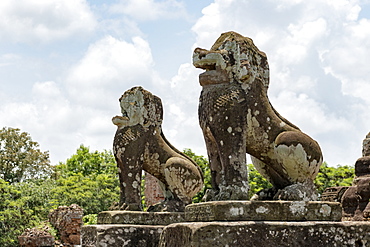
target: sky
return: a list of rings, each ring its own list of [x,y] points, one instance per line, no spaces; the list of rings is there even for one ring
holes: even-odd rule
[[[202,71],[193,67],[191,58],[194,48],[199,47],[209,49],[222,32],[234,31],[253,39],[256,46],[267,54],[270,67],[270,84],[268,95],[273,106],[279,113],[317,141],[320,145],[326,162],[331,166],[342,165],[352,165],[361,155],[363,139],[370,130],[370,25],[370,0],[154,0],[0,0],[0,127],[18,128],[30,134],[33,140],[38,142],[42,151],[49,151],[52,165],[62,162],[73,155],[81,143],[93,150],[111,149],[116,127],[110,119],[120,113],[118,98],[127,90],[135,86],[142,86],[162,99],[164,110],[163,131],[168,140],[178,149],[190,148],[197,154],[206,156],[206,149],[198,121],[197,108],[201,88],[197,77]]]

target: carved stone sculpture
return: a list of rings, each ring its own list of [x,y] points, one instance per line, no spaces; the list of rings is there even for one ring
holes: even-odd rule
[[[370,132],[366,137],[363,142],[363,156],[356,161],[355,166],[355,177],[353,182],[353,186],[349,187],[343,195],[342,199],[343,215],[343,220],[351,220],[358,221],[365,220],[369,221],[370,219],[370,159]]]
[[[247,180],[246,153],[252,155],[252,161],[257,170],[274,185],[273,189],[259,193],[256,199],[312,200],[316,199],[316,191],[313,181],[319,170],[322,160],[322,154],[318,143],[302,132],[294,125],[280,115],[270,104],[267,94],[269,83],[269,68],[266,55],[256,47],[251,39],[234,32],[228,32],[222,34],[209,51],[201,48],[196,48],[193,55],[193,66],[207,71],[199,75],[199,80],[202,87],[199,106],[199,119],[206,143],[211,169],[213,190],[208,194],[210,200],[247,199],[248,184]]]
[[[117,116],[112,119],[113,122],[118,128],[114,138],[113,149],[119,171],[121,194],[120,203],[121,209],[128,210],[142,210],[140,189],[141,185],[141,179],[142,169],[155,177],[160,181],[165,197],[165,201],[150,209],[154,211],[183,211],[185,206],[190,203],[192,198],[203,187],[203,179],[201,171],[195,162],[177,150],[167,141],[162,132],[161,126],[163,117],[163,112],[161,99],[140,87],[134,87],[124,93],[119,100],[122,112],[122,116]]]

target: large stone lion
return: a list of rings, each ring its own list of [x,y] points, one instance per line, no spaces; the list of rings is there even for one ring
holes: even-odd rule
[[[270,104],[267,94],[269,83],[269,68],[266,55],[257,48],[251,39],[234,32],[228,32],[222,34],[209,51],[201,48],[196,48],[193,55],[193,65],[207,71],[199,75],[199,81],[202,87],[199,106],[199,119],[206,143],[211,169],[213,190],[208,194],[209,200],[247,199],[248,184],[247,180],[246,153],[251,155],[253,164],[260,173],[271,182],[274,188],[262,191],[253,199],[315,200],[317,195],[313,180],[317,174],[323,158],[318,143],[302,132],[297,127],[281,116]]]
[[[117,116],[112,119],[113,123],[118,127],[114,138],[113,149],[118,167],[121,192],[120,205],[121,209],[128,210],[142,210],[141,199],[141,178],[142,170],[144,170],[158,179],[164,192],[165,197],[165,201],[151,208],[151,211],[183,211],[185,206],[190,203],[193,196],[203,188],[203,176],[201,171],[195,162],[172,146],[163,135],[161,126],[163,117],[163,112],[161,99],[140,87],[134,87],[124,93],[120,99],[120,103],[122,116]]]

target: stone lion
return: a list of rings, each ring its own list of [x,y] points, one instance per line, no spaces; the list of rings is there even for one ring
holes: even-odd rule
[[[159,180],[165,196],[165,201],[149,209],[153,211],[183,211],[185,206],[190,203],[193,196],[203,188],[203,176],[201,170],[194,161],[176,149],[167,141],[162,132],[161,126],[163,117],[163,112],[161,99],[140,87],[134,87],[123,94],[119,101],[121,106],[122,116],[117,116],[112,119],[113,123],[118,127],[114,138],[113,149],[118,167],[121,192],[120,203],[121,209],[128,210],[142,210],[141,199],[141,179],[142,169],[155,177]]]
[[[212,189],[208,194],[208,200],[247,199],[248,183],[246,161],[246,153],[250,154],[255,168],[274,185],[272,189],[260,191],[253,199],[315,200],[317,195],[313,180],[316,176],[323,159],[320,147],[317,142],[302,132],[294,125],[280,115],[270,104],[267,94],[269,83],[269,68],[266,55],[256,47],[251,39],[234,32],[228,32],[222,34],[209,51],[201,48],[196,48],[193,55],[193,65],[206,71],[198,76],[202,89],[199,106],[199,119],[206,143],[212,177]]]

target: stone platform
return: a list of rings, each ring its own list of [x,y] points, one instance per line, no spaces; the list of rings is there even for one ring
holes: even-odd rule
[[[185,222],[185,213],[181,212],[152,212],[130,211],[103,211],[98,214],[97,224],[125,224],[148,225],[166,225],[174,223]]]
[[[155,213],[127,211],[109,211],[101,212],[98,217],[99,225],[83,226],[82,231],[82,247],[119,247],[123,246],[130,247],[144,246],[153,247],[202,247],[233,246],[237,247],[262,246],[266,247],[279,246],[370,246],[370,222],[340,222],[342,210],[339,203],[335,202],[271,201],[217,201],[188,205],[183,213],[171,213],[167,212]]]
[[[159,243],[160,235],[166,225],[185,221],[185,213],[173,212],[151,212],[129,211],[104,211],[98,214],[98,225],[93,225],[83,226],[81,231],[82,247],[133,247],[157,247]]]
[[[204,222],[182,223],[173,224],[166,227],[162,232],[159,246],[163,247],[263,247],[315,247],[356,246],[361,247],[370,246],[370,222],[295,222],[261,221],[243,221],[239,222]]]
[[[165,226],[161,225],[148,225],[118,224],[113,225],[88,225],[82,227],[81,236],[81,247],[121,247],[123,246],[128,247],[157,247],[159,243],[160,236]]]
[[[213,202],[198,203],[196,204],[188,205],[185,210],[185,217],[186,221],[239,221],[320,221],[341,221],[342,209],[339,202],[330,202],[312,201],[308,202],[302,201],[215,201]]]

